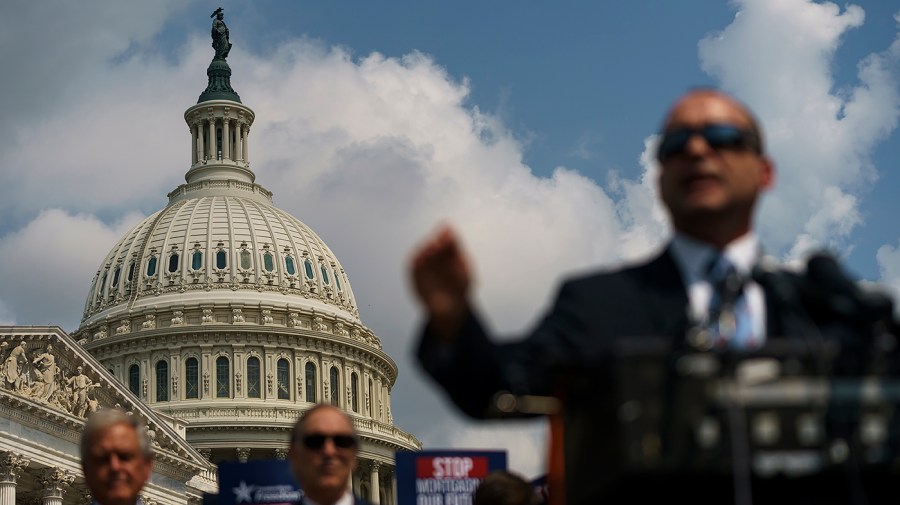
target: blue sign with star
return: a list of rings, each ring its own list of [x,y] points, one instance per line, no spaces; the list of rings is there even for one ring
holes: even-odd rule
[[[284,460],[253,460],[245,463],[235,462],[223,462],[218,465],[218,471],[219,493],[217,503],[221,505],[268,505],[294,503],[300,500],[302,493],[292,474],[289,463]]]

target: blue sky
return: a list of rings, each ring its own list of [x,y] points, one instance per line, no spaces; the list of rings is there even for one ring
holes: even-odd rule
[[[790,262],[821,245],[837,249],[857,275],[900,289],[900,234],[897,229],[900,92],[899,4],[886,0],[865,0],[846,5],[801,0],[574,2],[309,2],[305,1],[95,2],[6,2],[0,5],[0,111],[0,243],[9,261],[0,262],[0,323],[55,324],[74,331],[92,277],[106,252],[131,225],[166,205],[165,194],[184,180],[191,138],[181,116],[206,86],[211,12],[221,4],[235,46],[229,59],[234,87],[258,117],[251,135],[251,158],[258,182],[275,192],[275,204],[297,216],[325,238],[349,274],[365,323],[379,335],[402,370],[393,395],[395,421],[430,445],[510,447],[513,467],[531,476],[542,472],[543,426],[487,427],[460,419],[416,369],[409,353],[419,319],[406,285],[405,266],[410,251],[441,221],[450,221],[463,236],[478,272],[477,298],[492,325],[504,334],[526,330],[550,301],[561,276],[650,254],[669,232],[664,213],[655,202],[654,133],[669,103],[693,85],[719,85],[748,103],[760,116],[780,173],[776,190],[763,201],[758,230],[770,252]]]

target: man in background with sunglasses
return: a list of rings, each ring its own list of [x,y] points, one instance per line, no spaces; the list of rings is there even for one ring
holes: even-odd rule
[[[357,464],[358,440],[352,421],[348,415],[337,407],[320,403],[304,413],[297,421],[292,431],[291,440],[288,457],[295,476],[303,492],[303,505],[371,505],[366,500],[353,496],[349,489],[350,476]]]
[[[620,416],[628,415],[640,420],[642,413],[621,411],[606,371],[615,369],[629,377],[629,367],[616,367],[615,350],[650,336],[663,343],[664,354],[681,349],[727,351],[751,350],[787,337],[821,341],[823,333],[809,315],[787,273],[760,274],[760,245],[752,227],[758,198],[774,184],[775,169],[765,152],[760,127],[750,111],[735,99],[715,89],[695,89],[679,98],[664,119],[657,151],[659,195],[670,216],[674,235],[663,250],[647,261],[566,281],[547,315],[529,335],[517,341],[493,343],[470,304],[469,291],[472,280],[468,262],[454,233],[446,227],[414,253],[411,263],[411,278],[427,322],[417,353],[423,367],[461,410],[476,419],[552,412],[553,402],[534,401],[537,396],[563,398],[566,496],[568,503],[595,503],[602,487],[619,485],[612,476],[621,468],[620,462],[632,456],[618,436],[628,424]],[[638,492],[664,497],[671,488],[650,485],[624,486],[617,497],[639,504]],[[696,489],[712,491],[712,481],[695,482],[693,488],[675,479],[668,483],[694,495]],[[636,394],[666,396],[668,383]],[[644,438],[639,454],[652,454],[660,448]],[[638,387],[620,375],[616,387]],[[825,278],[842,281],[823,268]],[[666,411],[673,417],[682,405]]]

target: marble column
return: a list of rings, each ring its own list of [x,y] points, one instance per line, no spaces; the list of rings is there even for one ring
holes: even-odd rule
[[[191,128],[192,140],[191,151],[192,161],[192,165],[197,163],[201,156],[202,149],[201,147],[202,145],[200,141],[200,131],[202,131],[199,123],[195,123]]]
[[[237,143],[235,151],[235,155],[238,161],[244,161],[243,152],[243,134],[244,128],[243,123],[239,120],[236,126],[236,141]]]
[[[29,459],[17,454],[10,452],[0,453],[0,505],[15,505],[16,501],[16,484],[21,473],[29,464]]]
[[[222,160],[231,159],[231,150],[230,123],[229,119],[227,116],[223,118],[222,139]]]
[[[248,144],[249,138],[249,129],[250,131],[249,125],[246,125],[244,131],[242,155],[244,163],[249,163],[249,148]]]
[[[43,486],[42,497],[42,505],[62,505],[65,492],[74,480],[74,475],[68,471],[58,468],[45,468],[39,475],[39,480]]]
[[[370,464],[371,469],[370,484],[370,494],[371,492],[370,501],[375,505],[380,505],[380,493],[379,470],[381,463],[377,461],[372,461]]]
[[[216,130],[215,118],[211,116],[208,120],[209,135],[208,152],[208,160],[216,160],[217,158]]]

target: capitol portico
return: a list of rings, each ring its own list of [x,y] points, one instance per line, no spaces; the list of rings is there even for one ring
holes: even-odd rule
[[[0,452],[0,505],[31,497],[46,505],[81,502],[84,497],[77,448],[78,435],[85,416],[97,408],[118,405],[143,418],[151,428],[158,461],[146,490],[145,503],[195,503],[204,492],[216,492],[215,463],[222,461],[285,458],[289,431],[298,416],[317,402],[329,402],[350,414],[361,437],[360,464],[352,477],[353,491],[375,503],[395,503],[393,475],[395,450],[419,450],[422,443],[393,424],[390,397],[399,370],[382,348],[380,338],[362,323],[347,274],[330,248],[304,223],[273,205],[272,193],[257,183],[250,164],[250,132],[256,116],[231,87],[231,69],[218,52],[207,70],[208,84],[197,103],[187,109],[186,161],[190,161],[183,183],[168,194],[168,205],[129,230],[102,259],[88,291],[82,323],[70,336],[58,328],[0,327],[3,381],[0,385]]]

